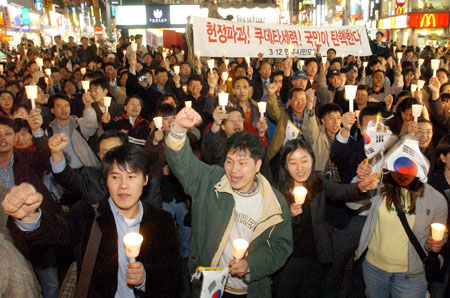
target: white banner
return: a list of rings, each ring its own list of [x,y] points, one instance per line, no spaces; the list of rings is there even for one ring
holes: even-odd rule
[[[281,58],[289,55],[293,57],[312,57],[316,55],[316,45],[321,45],[320,53],[324,56],[329,48],[335,48],[338,58],[342,55],[368,56],[372,55],[365,26],[316,27],[269,24],[260,24],[240,23],[209,18],[193,17],[194,52],[200,52],[201,56],[212,57],[221,57],[225,51],[225,57],[257,57],[258,53],[263,53],[265,57]]]

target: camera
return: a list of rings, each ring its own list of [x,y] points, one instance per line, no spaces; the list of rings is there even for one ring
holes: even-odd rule
[[[148,82],[148,78],[145,76],[140,76],[139,78],[139,82]]]

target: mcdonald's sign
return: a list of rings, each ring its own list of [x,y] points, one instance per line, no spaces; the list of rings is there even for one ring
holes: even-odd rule
[[[429,13],[425,14],[424,13],[420,14],[410,14],[410,27],[413,28],[431,28],[448,27],[449,23],[449,13]]]
[[[404,14],[405,12],[405,7],[403,6],[398,6],[396,9],[396,14],[401,15],[399,14]]]

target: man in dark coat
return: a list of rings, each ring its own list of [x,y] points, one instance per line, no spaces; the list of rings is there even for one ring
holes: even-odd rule
[[[26,183],[13,188],[2,203],[5,213],[9,214],[8,228],[19,237],[26,239],[30,249],[43,243],[56,243],[71,247],[77,260],[79,276],[87,273],[80,271],[93,222],[97,222],[101,235],[100,242],[89,286],[89,297],[111,297],[115,296],[126,297],[179,297],[181,288],[181,259],[179,255],[174,226],[170,215],[164,211],[140,202],[143,188],[148,182],[149,160],[145,152],[139,147],[129,144],[125,144],[108,151],[103,160],[103,172],[107,181],[110,197],[101,200],[96,215],[94,209],[83,201],[78,202],[68,214],[56,217],[39,208],[43,197]],[[139,232],[143,237],[139,255],[134,260],[128,256],[121,239],[130,232]]]

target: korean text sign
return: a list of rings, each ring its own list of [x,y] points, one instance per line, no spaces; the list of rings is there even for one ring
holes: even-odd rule
[[[321,45],[321,54],[325,55],[328,48],[335,48],[338,58],[342,55],[368,56],[372,54],[365,26],[316,27],[270,24],[261,24],[241,23],[201,17],[193,17],[194,47],[194,52],[201,51],[201,56],[214,57],[220,57],[225,49],[227,57],[255,57],[261,52],[266,57],[285,57],[289,55],[293,57],[310,57],[315,56],[317,45]]]

